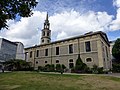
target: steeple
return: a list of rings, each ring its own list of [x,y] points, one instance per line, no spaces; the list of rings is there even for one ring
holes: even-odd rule
[[[44,23],[44,29],[43,27],[42,31],[41,44],[47,44],[51,42],[51,35],[50,24],[48,18],[48,13],[47,13],[45,22]]]
[[[48,13],[47,11],[46,20],[47,22],[48,20]]]
[[[49,27],[50,25],[48,18],[48,14],[47,12],[46,19],[44,25],[44,30],[46,28],[47,29],[51,28]]]

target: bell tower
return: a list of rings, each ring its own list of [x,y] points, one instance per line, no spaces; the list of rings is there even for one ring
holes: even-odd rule
[[[47,44],[51,42],[51,35],[50,24],[48,18],[48,13],[47,13],[45,22],[44,23],[44,29],[43,27],[42,31],[41,44]]]

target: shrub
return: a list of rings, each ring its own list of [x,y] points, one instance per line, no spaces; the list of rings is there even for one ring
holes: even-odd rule
[[[55,71],[55,66],[56,65],[52,64],[50,66],[50,71],[53,72]]]
[[[49,64],[47,64],[46,66],[45,64],[44,71],[49,72],[50,70],[51,65]]]
[[[44,71],[44,67],[40,66],[38,66],[38,71]]]
[[[100,74],[105,73],[103,71],[103,67],[98,67],[97,65],[93,65],[93,69],[92,67],[91,71],[92,69],[92,73],[96,74]]]
[[[59,72],[61,71],[61,65],[60,64],[56,64],[56,71]]]
[[[111,70],[114,72],[120,72],[120,64],[115,63],[113,64],[112,65],[113,69]]]
[[[61,66],[63,70],[67,68],[66,67],[63,63],[62,66]]]
[[[78,73],[83,73],[87,72],[88,68],[89,69],[85,63],[83,63],[81,57],[80,59],[80,55],[78,55],[78,60],[77,58],[75,68],[72,69],[72,73],[74,71]]]

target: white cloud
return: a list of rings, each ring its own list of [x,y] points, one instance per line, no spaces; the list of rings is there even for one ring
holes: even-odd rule
[[[33,16],[32,16],[28,18],[21,18],[20,21],[17,22],[13,20],[8,21],[9,29],[10,30],[5,30],[0,33],[0,36],[9,40],[15,41],[19,41],[23,42],[25,46],[32,46],[30,45],[38,44],[38,38],[40,41],[40,37],[37,36],[40,36],[40,31],[43,25],[43,24],[46,14],[45,12],[34,11],[34,12]]]
[[[120,0],[114,0],[113,5],[117,7],[117,10],[116,19],[112,21],[111,26],[110,24],[110,29],[113,30],[119,30],[120,28]]]
[[[117,30],[120,29],[120,9],[118,8],[117,11],[116,19],[114,21],[113,18],[115,16],[111,15],[107,15],[109,14],[106,12],[99,12],[89,11],[83,14],[80,13],[74,10],[72,10],[69,12],[65,11],[61,13],[56,13],[50,16],[49,18],[51,27],[50,28],[52,31],[52,39],[53,41],[75,36],[78,35],[83,34],[90,31],[104,31],[104,32]],[[46,12],[34,11],[32,12],[34,12],[33,16],[32,16],[28,18],[21,18],[20,21],[17,22],[13,20],[8,21],[9,27],[10,30],[6,30],[2,31],[1,30],[0,37],[3,37],[9,40],[16,41],[20,41],[26,46],[31,46],[37,44],[39,44],[41,36],[40,34],[42,27],[43,29],[43,24],[46,16]],[[115,6],[119,7],[119,4],[115,4],[115,1],[114,4]]]
[[[55,38],[57,35],[57,39],[65,38],[73,36],[78,35],[91,31],[107,31],[105,30],[109,31],[109,24],[111,23],[113,16],[111,15],[109,15],[105,12],[96,12],[90,11],[84,14],[79,14],[81,13],[72,10],[71,12],[65,12],[58,14],[54,14],[54,15],[50,17],[50,20],[52,32],[53,34],[51,35]]]
[[[113,5],[117,7],[118,8],[120,8],[120,0],[113,0]]]

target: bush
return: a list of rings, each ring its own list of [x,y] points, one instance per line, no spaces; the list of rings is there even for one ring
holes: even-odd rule
[[[38,66],[38,71],[44,71],[44,67],[40,66]]]
[[[59,72],[61,71],[61,65],[60,64],[56,64],[56,71]]]
[[[100,74],[105,73],[103,71],[103,67],[98,67],[97,65],[93,65],[93,69],[92,67],[91,71],[92,69],[92,73],[96,74]]]
[[[114,72],[120,72],[120,64],[115,63],[113,64],[112,65],[113,69],[111,70]]]
[[[71,72],[75,72],[74,71],[78,73],[86,73],[89,69],[85,63],[83,63],[80,57],[80,55],[78,55],[78,59],[76,61],[75,69],[74,67],[71,71]]]
[[[51,65],[50,66],[50,71],[53,72],[55,71],[55,65],[53,64]]]

